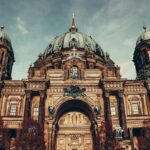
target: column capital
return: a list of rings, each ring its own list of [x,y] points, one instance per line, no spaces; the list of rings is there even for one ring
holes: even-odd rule
[[[105,97],[108,98],[109,98],[110,94],[110,92],[108,90],[104,92]]]
[[[142,99],[144,95],[144,93],[141,93],[140,96]]]
[[[45,91],[39,91],[40,97],[43,99],[44,98],[46,94],[45,95]]]
[[[118,91],[118,96],[119,98],[123,98],[124,93],[122,92],[124,91]]]
[[[31,96],[32,91],[26,91],[26,96],[28,100],[29,98],[30,100]]]

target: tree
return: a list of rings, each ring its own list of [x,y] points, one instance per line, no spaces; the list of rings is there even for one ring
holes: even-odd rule
[[[150,147],[150,128],[146,127],[148,128],[145,128],[141,129],[140,135],[141,135],[139,138],[139,145],[140,149],[145,150],[149,149]]]
[[[118,140],[116,138],[116,132],[114,129],[112,132],[112,129],[109,123],[105,122],[106,123],[102,123],[100,132],[102,141],[101,144],[101,149],[103,150],[107,150],[105,149],[110,150],[121,150],[121,145],[120,145]]]
[[[0,117],[0,150],[3,150],[8,149],[9,145],[10,138],[9,137],[7,128],[5,127],[1,116]]]
[[[16,139],[16,146],[18,150],[44,150],[44,137],[43,130],[38,122],[34,120],[30,119],[26,120],[24,120],[22,124],[22,129],[21,129],[19,134]]]

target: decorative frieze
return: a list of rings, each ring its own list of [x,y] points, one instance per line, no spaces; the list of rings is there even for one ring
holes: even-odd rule
[[[108,80],[101,80],[100,83],[100,88],[102,86],[104,89],[109,90],[114,90],[112,91],[117,90],[122,90],[123,88],[123,84],[124,80],[114,80],[116,79],[112,80],[106,79]]]
[[[76,98],[78,96],[86,96],[85,91],[87,90],[84,88],[81,89],[79,86],[72,86],[68,88],[64,88],[64,96],[72,96],[70,97]]]
[[[35,80],[31,81],[25,81],[26,89],[29,90],[34,90],[32,91],[36,90],[34,91],[40,90],[38,91],[45,90],[46,89],[48,82],[47,80],[43,81],[44,80],[41,81],[37,80],[33,81]]]
[[[144,83],[141,81],[134,81],[132,80],[130,81],[131,80],[127,81],[126,82],[124,86],[124,92],[125,94],[130,93],[146,93],[147,92],[145,86],[144,88]]]

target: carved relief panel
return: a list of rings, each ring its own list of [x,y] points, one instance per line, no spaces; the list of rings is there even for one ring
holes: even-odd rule
[[[59,129],[57,139],[57,150],[92,150],[93,144],[92,140],[92,136],[90,132],[91,123],[90,122],[88,118],[88,117],[83,114],[79,112],[69,112],[62,116],[59,121]]]

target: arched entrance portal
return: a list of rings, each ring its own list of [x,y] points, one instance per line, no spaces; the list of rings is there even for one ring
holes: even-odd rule
[[[58,123],[59,131],[58,129],[57,138],[57,144],[56,149],[59,150],[92,150],[93,146],[93,141],[91,133],[91,123],[87,116],[81,112],[73,111],[65,114],[61,117]]]
[[[100,149],[99,144],[99,134],[97,124],[93,110],[88,103],[85,102],[81,100],[68,100],[59,106],[56,112],[55,117],[54,128],[52,138],[53,136],[52,143],[52,149],[59,150],[98,150]]]

